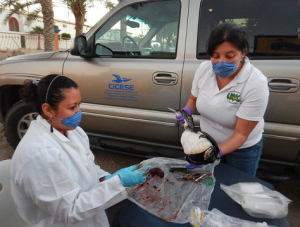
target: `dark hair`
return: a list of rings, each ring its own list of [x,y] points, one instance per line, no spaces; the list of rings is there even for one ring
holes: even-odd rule
[[[38,113],[42,116],[42,109],[41,107],[43,103],[48,103],[53,109],[57,109],[58,105],[61,101],[65,99],[63,89],[78,88],[78,85],[74,81],[67,77],[55,74],[51,74],[43,78],[37,83],[30,81],[32,80],[27,80],[24,82],[24,86],[20,91],[21,98],[28,103],[33,103]]]
[[[226,41],[236,45],[242,52],[248,50],[249,48],[249,43],[248,43],[246,31],[244,30],[242,26],[233,22],[226,22],[219,25],[215,28],[213,29],[207,42],[207,47],[206,45],[208,55],[211,57],[216,47]]]

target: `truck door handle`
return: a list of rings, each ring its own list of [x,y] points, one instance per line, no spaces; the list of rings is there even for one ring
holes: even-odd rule
[[[268,78],[268,82],[269,90],[272,92],[280,92],[293,93],[298,91],[299,89],[299,80],[292,78]]]
[[[163,85],[176,85],[178,82],[178,75],[174,73],[164,72],[157,72],[153,74],[153,82],[154,84]]]

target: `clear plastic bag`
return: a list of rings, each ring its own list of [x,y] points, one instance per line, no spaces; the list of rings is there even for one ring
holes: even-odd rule
[[[191,218],[190,223],[195,227],[248,227],[268,227],[268,224],[264,222],[262,223],[258,223],[241,219],[233,217],[226,215],[217,209],[213,209],[212,211],[204,211],[203,213],[199,207],[193,207],[191,210]]]
[[[292,201],[280,193],[276,191],[271,190],[259,183],[253,182],[249,183],[239,183],[229,186],[223,185],[225,184],[220,184],[221,189],[222,189],[236,202],[242,206],[246,213],[253,217],[260,218],[265,218],[276,219],[285,217],[288,213],[288,204]]]
[[[130,188],[127,189],[128,195],[128,199],[147,211],[152,214],[167,221],[177,223],[188,223],[190,214],[191,207],[198,206],[203,210],[207,210],[209,205],[212,192],[215,187],[204,183],[195,182],[192,180],[178,180],[178,172],[170,172],[170,165],[181,165],[185,166],[189,163],[184,160],[173,159],[169,158],[151,158],[140,163],[145,167],[151,164],[152,170],[157,169],[156,173],[151,175],[149,172],[146,182],[142,185]],[[217,160],[215,163],[207,165],[197,171],[209,172],[213,174],[214,168],[219,162]]]

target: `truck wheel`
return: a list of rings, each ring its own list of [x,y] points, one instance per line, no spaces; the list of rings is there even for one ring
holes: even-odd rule
[[[32,120],[35,120],[38,114],[35,109],[33,105],[29,104],[28,105],[25,101],[21,100],[12,106],[6,115],[4,123],[5,135],[10,145],[15,149],[18,144],[23,136],[24,136]]]

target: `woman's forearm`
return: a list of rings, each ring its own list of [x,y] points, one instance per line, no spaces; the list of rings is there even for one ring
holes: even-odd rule
[[[222,151],[224,155],[232,152],[239,148],[244,144],[251,132],[255,127],[258,123],[257,121],[249,121],[238,117],[234,133],[227,139],[221,143],[220,142],[219,147]]]
[[[244,144],[248,137],[242,134],[238,133],[234,133],[234,134],[220,144],[219,143],[219,148],[222,150],[223,154],[224,155],[232,152],[238,149]]]
[[[190,97],[187,102],[185,106],[189,107],[192,111],[193,113],[196,112],[197,108],[196,110],[196,105],[197,97],[194,97],[191,93]]]

